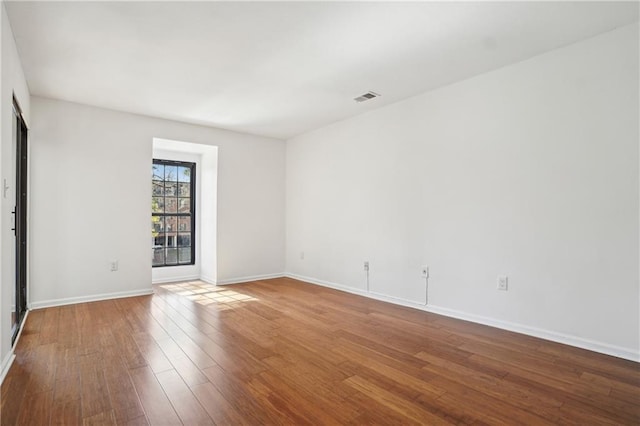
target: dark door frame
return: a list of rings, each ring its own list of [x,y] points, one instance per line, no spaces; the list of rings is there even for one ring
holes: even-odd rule
[[[27,309],[27,199],[28,177],[27,138],[28,130],[19,105],[14,96],[13,102],[16,124],[16,202],[14,211],[15,217],[14,231],[15,235],[15,279],[16,290],[15,294],[16,298],[15,302],[16,318],[12,332],[12,345],[14,344],[25,316]]]

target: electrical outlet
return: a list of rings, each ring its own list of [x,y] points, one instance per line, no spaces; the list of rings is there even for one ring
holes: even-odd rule
[[[503,291],[507,291],[508,289],[508,277],[506,276],[498,276],[497,283],[497,289]]]
[[[429,267],[425,265],[421,267],[421,274],[422,278],[428,278],[429,276]]]
[[[365,261],[364,264],[364,271],[368,272],[369,270],[369,261]]]
[[[118,261],[116,260],[112,260],[110,263],[110,271],[113,272],[117,271],[118,269]]]
[[[305,253],[306,252],[302,251],[300,253],[300,260],[304,260],[305,258]]]

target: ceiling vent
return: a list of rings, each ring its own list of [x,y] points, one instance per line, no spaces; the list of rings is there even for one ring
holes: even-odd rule
[[[353,99],[357,102],[364,102],[377,97],[382,96],[372,91],[370,91]]]

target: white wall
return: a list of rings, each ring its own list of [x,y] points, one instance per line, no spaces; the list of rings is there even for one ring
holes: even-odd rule
[[[363,261],[370,261],[370,289],[374,296],[416,306],[425,302],[425,282],[420,276],[420,265],[430,266],[429,299],[431,310],[525,332],[629,358],[639,359],[639,231],[638,28],[636,24],[293,138],[287,142],[287,270],[290,275],[356,292],[367,292]],[[509,275],[509,291],[496,291],[497,275]]]
[[[242,281],[245,277],[281,274],[284,269],[284,163],[285,145],[282,141],[112,111],[54,100],[32,97],[31,170],[32,215],[31,222],[31,305],[38,306],[75,301],[102,295],[122,295],[150,291],[151,265],[149,231],[150,168],[152,157],[152,139],[156,137],[217,146],[219,155],[218,180],[218,259],[218,282]],[[110,259],[119,259],[119,272],[109,272]]]
[[[207,147],[201,154],[202,165],[201,169],[202,193],[199,201],[201,217],[206,219],[200,221],[200,260],[201,258],[200,278],[205,281],[211,283],[216,283],[218,274],[217,265],[217,232],[218,174],[218,148]],[[283,246],[280,252],[282,256],[280,263],[284,263],[284,246]],[[281,244],[284,244],[284,236],[280,235]],[[281,195],[284,203],[283,194],[284,190],[281,185]],[[215,220],[207,220],[207,218],[215,218]]]
[[[0,165],[1,169],[0,192],[1,201],[0,232],[1,245],[0,258],[1,279],[0,294],[0,374],[8,364],[11,351],[11,307],[15,301],[15,239],[12,229],[12,212],[15,205],[15,140],[13,136],[13,123],[12,98],[14,94],[19,103],[28,124],[30,123],[30,102],[29,93],[11,29],[3,2],[1,6],[0,33],[1,43],[0,76]],[[8,189],[5,196],[1,190],[5,178],[8,185]]]

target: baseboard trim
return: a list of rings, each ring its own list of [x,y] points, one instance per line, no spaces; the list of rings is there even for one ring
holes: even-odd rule
[[[188,275],[186,276],[170,277],[158,279],[154,279],[152,280],[152,284],[161,284],[179,282],[189,281],[193,281],[201,279],[199,275]]]
[[[203,275],[201,275],[199,279],[207,284],[216,285],[216,280],[213,278]]]
[[[553,331],[478,315],[434,305],[427,305],[374,292],[368,292],[364,289],[353,288],[330,282],[286,272],[284,276],[312,284],[326,287],[386,302],[421,310],[441,315],[502,329],[551,341],[636,362],[640,362],[640,351],[635,351],[631,349]]]
[[[16,356],[12,349],[5,357],[2,361],[2,363],[0,366],[0,385],[2,384],[10,369],[16,357]]]
[[[330,288],[370,298],[403,306],[424,310],[426,307],[423,302],[417,302],[402,298],[391,296],[381,293],[346,286],[326,281],[290,273],[285,273],[286,277]]]
[[[589,339],[530,326],[477,315],[438,306],[431,305],[425,309],[430,312],[446,316],[490,326],[527,335],[592,351],[637,362],[640,362],[640,352],[636,352],[631,349],[596,341]]]
[[[244,277],[233,278],[221,280],[216,281],[215,285],[226,285],[237,284],[268,279],[281,278],[286,275],[283,273],[279,273],[275,274],[269,274],[252,276]]]
[[[83,303],[106,300],[147,295],[153,294],[153,288],[138,290],[119,292],[98,294],[98,295],[83,296],[67,298],[47,300],[38,302],[32,302],[30,307],[33,309],[39,309],[51,307],[68,305],[72,304]]]

